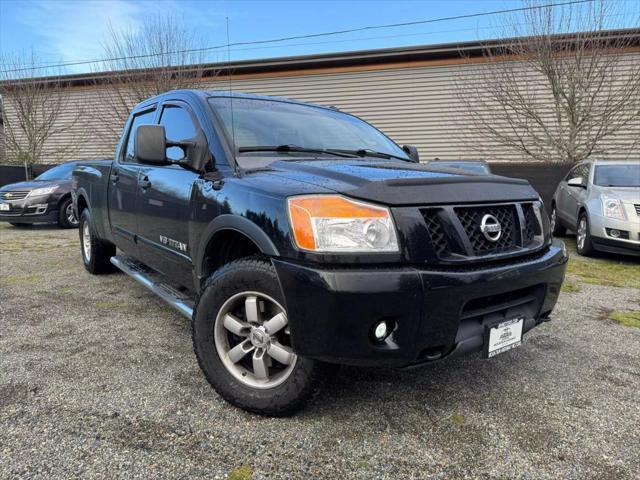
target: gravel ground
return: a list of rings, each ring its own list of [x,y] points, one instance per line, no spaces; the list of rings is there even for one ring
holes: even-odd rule
[[[132,280],[119,273],[95,278],[82,269],[76,232],[43,227],[19,230],[0,223],[0,478],[62,478],[75,477],[180,478],[287,479],[519,478],[638,478],[640,467],[640,329],[622,326],[606,319],[605,309],[639,309],[640,290],[582,284],[578,293],[563,293],[552,320],[526,336],[523,346],[489,361],[474,357],[443,362],[418,371],[402,372],[389,370],[342,368],[307,409],[291,419],[260,418],[229,406],[212,391],[198,369],[192,350],[188,323]]]

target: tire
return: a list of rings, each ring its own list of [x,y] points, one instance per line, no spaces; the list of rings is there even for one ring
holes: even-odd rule
[[[193,347],[199,364],[211,386],[228,402],[247,411],[270,416],[287,416],[301,409],[313,395],[331,367],[321,362],[297,356],[293,353],[283,301],[276,272],[270,262],[259,257],[250,257],[231,262],[214,273],[208,280],[199,298],[193,315],[192,330]],[[228,313],[234,316],[227,328]],[[283,363],[273,358],[278,357]]]
[[[560,237],[566,235],[566,228],[562,225],[560,220],[557,215],[557,211],[555,203],[553,204],[550,216],[550,226],[552,231],[552,235],[556,237]]]
[[[60,205],[58,220],[58,225],[62,228],[77,228],[79,223],[76,217],[73,207],[73,203],[71,197],[69,197],[62,201]]]
[[[576,245],[578,254],[585,256],[592,256],[595,251],[592,244],[590,232],[590,227],[588,217],[585,212],[581,212],[578,218],[576,229]]]
[[[31,227],[32,225],[28,223],[21,223],[9,222],[10,224],[11,225],[17,228],[24,228]]]
[[[115,255],[116,251],[115,245],[103,241],[96,236],[92,218],[89,209],[84,209],[80,217],[79,226],[80,247],[81,255],[85,269],[92,274],[102,274],[115,271],[115,267],[110,262],[110,258]]]

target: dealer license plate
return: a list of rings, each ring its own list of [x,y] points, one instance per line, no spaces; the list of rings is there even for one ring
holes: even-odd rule
[[[10,210],[10,205],[6,203],[0,203],[0,211],[6,211]]]
[[[488,328],[488,333],[485,338],[485,357],[490,358],[510,350],[521,345],[522,341],[522,333],[524,321],[524,317],[517,317]]]

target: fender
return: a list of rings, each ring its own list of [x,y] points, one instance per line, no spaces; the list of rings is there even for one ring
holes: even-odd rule
[[[229,214],[224,214],[216,217],[206,228],[203,233],[197,249],[193,255],[193,261],[196,279],[201,279],[204,257],[204,253],[208,244],[215,234],[221,231],[228,230],[234,230],[246,236],[256,244],[263,254],[270,256],[280,256],[279,252],[273,242],[259,226],[245,217]]]

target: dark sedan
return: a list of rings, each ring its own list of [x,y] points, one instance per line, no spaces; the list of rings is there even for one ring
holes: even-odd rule
[[[0,188],[0,221],[8,222],[15,226],[38,223],[55,223],[64,228],[77,228],[78,222],[74,212],[71,196],[72,172],[77,163],[72,161],[49,169],[33,180],[6,185]]]

